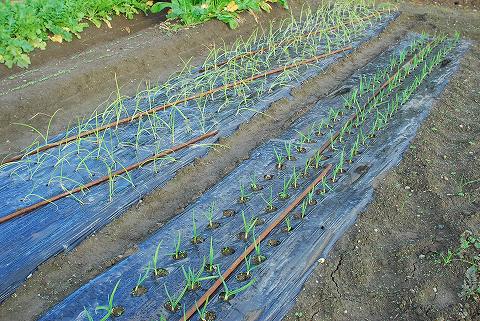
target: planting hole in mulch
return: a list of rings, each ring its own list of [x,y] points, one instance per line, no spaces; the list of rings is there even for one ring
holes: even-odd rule
[[[293,217],[295,218],[293,219],[300,220],[304,218],[305,217],[303,217],[301,212],[297,212],[295,213],[294,213]]]
[[[274,239],[270,239],[267,243],[269,246],[274,247],[275,247],[281,244],[280,240]]]
[[[205,318],[201,320],[204,321],[211,321],[216,320],[217,316],[215,312],[213,311],[207,311],[205,315]]]
[[[252,257],[252,262],[254,265],[258,265],[262,263],[267,259],[266,256],[262,255],[256,255]]]
[[[268,206],[265,208],[265,212],[267,213],[271,213],[276,211],[277,209],[277,207],[273,206]]]
[[[217,229],[219,226],[220,228],[220,223],[218,222],[212,222],[208,224],[206,228],[210,230]]]
[[[236,296],[234,294],[230,294],[228,298],[227,299],[226,294],[225,292],[221,292],[219,295],[220,300],[224,302],[228,302]]]
[[[134,288],[131,293],[133,297],[134,296],[137,297],[142,296],[147,293],[148,289],[144,286],[140,285]]]
[[[269,174],[265,174],[264,177],[265,180],[272,180],[274,177],[274,175]]]
[[[308,150],[304,147],[299,146],[295,149],[300,153],[306,153],[307,151]]]
[[[237,234],[238,239],[239,239],[246,242],[247,240],[248,242],[248,236],[245,232],[241,232]]]
[[[266,221],[262,218],[257,218],[254,225],[257,226],[263,225],[265,222]]]
[[[313,199],[309,201],[308,204],[309,206],[313,206],[317,204],[317,200]]]
[[[200,236],[195,236],[197,237],[192,237],[191,242],[193,244],[200,244],[204,242],[205,238],[204,238]]]
[[[297,160],[295,156],[290,156],[286,158],[287,160],[292,161],[296,161]]]
[[[172,258],[175,260],[181,260],[187,258],[187,252],[185,251],[180,251],[177,253],[172,255]]]
[[[163,268],[156,268],[158,269],[154,269],[153,273],[154,277],[157,277],[158,278],[167,276],[169,274],[168,270],[167,270]]]
[[[282,200],[287,200],[290,196],[289,194],[279,193],[279,199]]]
[[[126,309],[122,306],[117,306],[112,309],[112,316],[117,317],[119,317],[124,314],[125,310]]]
[[[231,247],[230,247],[226,246],[228,247],[223,247],[221,251],[221,252],[224,256],[228,256],[233,254],[234,252],[235,254],[235,250]]]
[[[223,211],[223,215],[226,217],[232,217],[237,213],[232,209],[227,209]]]
[[[196,282],[192,285],[190,285],[187,289],[187,291],[195,291],[201,288],[201,286],[200,282]]]
[[[283,163],[277,163],[276,165],[276,169],[278,170],[282,170],[285,169],[285,164]]]
[[[206,264],[205,267],[205,271],[207,271],[209,273],[215,273],[217,268],[217,266],[216,265]]]
[[[282,226],[282,231],[286,233],[288,233],[292,231],[294,229],[290,226],[284,226],[283,228]]]
[[[240,273],[236,275],[236,280],[240,282],[246,281],[247,280],[251,278],[251,273],[244,272],[240,272]]]
[[[238,200],[238,201],[240,204],[244,204],[248,202],[248,197],[240,197]]]
[[[173,306],[172,308],[171,302],[166,302],[164,305],[165,309],[170,312],[173,313],[174,313],[180,310],[181,306],[180,304],[177,304],[174,309]]]

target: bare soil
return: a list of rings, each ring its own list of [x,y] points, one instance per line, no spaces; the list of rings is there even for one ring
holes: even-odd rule
[[[415,30],[430,32],[461,32],[463,37],[473,40],[472,48],[463,60],[460,69],[436,104],[398,168],[377,180],[375,190],[375,200],[337,244],[324,263],[318,266],[306,283],[293,308],[283,320],[480,320],[480,303],[459,296],[467,266],[460,264],[442,265],[435,262],[438,253],[457,247],[460,234],[466,230],[480,235],[480,183],[470,184],[463,189],[464,196],[459,196],[462,182],[470,181],[480,178],[480,128],[479,124],[480,80],[478,73],[480,69],[480,14],[471,7],[406,4],[399,4],[402,14],[415,23]]]
[[[473,188],[469,193],[470,198],[448,197],[460,176],[473,179],[479,177],[477,156],[479,131],[476,107],[480,101],[478,92],[479,82],[475,69],[479,70],[479,46],[475,43],[459,73],[421,131],[413,149],[406,156],[401,166],[381,180],[375,202],[337,246],[327,264],[320,266],[308,283],[287,320],[296,318],[294,313],[302,312],[304,320],[324,320],[330,315],[347,320],[384,320],[397,313],[394,307],[401,306],[409,313],[412,300],[416,300],[414,311],[425,309],[431,316],[434,310],[430,296],[434,282],[438,293],[449,293],[445,297],[438,294],[433,297],[446,307],[460,302],[456,294],[461,283],[461,271],[454,268],[442,269],[427,258],[419,259],[420,254],[453,245],[463,230],[479,224],[478,209]],[[43,312],[112,265],[135,252],[138,244],[218,181],[249,155],[256,146],[280,133],[317,101],[335,89],[357,69],[404,36],[410,30],[423,28],[428,31],[465,29],[464,34],[477,41],[480,37],[478,12],[430,6],[402,5],[403,15],[380,36],[358,50],[354,55],[339,62],[323,74],[312,79],[293,91],[293,98],[272,104],[266,115],[256,117],[230,137],[221,141],[225,147],[209,154],[183,170],[162,189],[154,192],[119,218],[69,252],[48,260],[8,299],[0,305],[0,320],[35,320]],[[114,74],[122,85],[122,95],[133,95],[144,80],[156,81],[164,79],[191,58],[193,63],[201,61],[212,42],[230,44],[239,36],[248,35],[256,25],[253,16],[245,15],[239,29],[231,32],[223,23],[213,21],[195,28],[175,32],[167,31],[162,24],[155,24],[107,42],[101,41],[85,50],[50,60],[46,59],[30,70],[0,77],[0,154],[17,152],[32,139],[32,133],[9,124],[13,122],[29,122],[44,130],[49,119],[40,113],[52,114],[61,107],[52,127],[53,132],[60,132],[73,115],[86,115],[107,98],[115,87]],[[284,10],[276,9],[268,15],[260,15],[261,27],[288,14]],[[303,1],[290,1],[291,12],[298,13]],[[404,190],[407,185],[414,191]]]

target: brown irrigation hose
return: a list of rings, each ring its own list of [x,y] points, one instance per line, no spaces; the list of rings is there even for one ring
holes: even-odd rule
[[[18,217],[22,216],[53,202],[68,196],[100,184],[107,181],[112,177],[118,176],[130,171],[138,168],[157,159],[161,158],[185,148],[210,137],[215,136],[218,132],[218,130],[214,130],[202,135],[196,137],[184,143],[177,145],[170,149],[161,152],[134,164],[105,176],[81,186],[64,192],[48,199],[43,200],[30,206],[20,209],[4,217],[0,217],[0,224],[4,223]]]
[[[229,276],[233,273],[250,253],[255,249],[255,245],[261,243],[275,227],[279,225],[292,210],[301,203],[303,199],[307,196],[309,192],[315,188],[329,172],[332,167],[332,164],[328,164],[324,170],[320,174],[288,207],[284,209],[274,221],[254,240],[254,243],[249,246],[231,265],[223,274],[221,278],[218,278],[212,286],[205,292],[201,298],[197,300],[194,304],[179,321],[186,321],[194,315],[198,307],[202,306],[215,292],[222,284],[222,280],[227,280]]]
[[[68,137],[59,141],[47,144],[25,154],[15,156],[4,161],[2,164],[10,163],[21,159],[26,156],[30,156],[49,149],[55,147],[59,146],[106,129],[130,122],[141,117],[154,113],[188,101],[204,97],[223,90],[233,88],[241,84],[244,84],[255,80],[261,78],[287,70],[323,59],[333,55],[353,49],[353,47],[349,46],[331,52],[319,55],[287,65],[270,70],[266,72],[262,73],[218,87],[212,89],[201,93],[159,106],[153,108],[119,120],[90,130],[81,133],[75,136]]]
[[[271,48],[270,46],[266,46],[258,49],[246,52],[233,57],[227,60],[213,65],[209,67],[202,68],[197,72],[202,73],[208,70],[215,69],[223,66],[229,63],[229,62],[239,60],[256,54],[261,53]],[[316,35],[323,32],[330,32],[339,28],[340,23],[336,25],[328,28],[307,33],[299,35],[290,39],[283,39],[277,43],[277,46],[282,45],[285,40],[287,44],[292,44],[295,40],[300,39],[306,38],[313,35]],[[364,17],[360,18],[355,21],[351,21],[348,23],[342,22],[343,25],[352,25],[358,22],[362,21],[367,20],[378,15],[387,11],[380,11],[376,13],[368,15]]]

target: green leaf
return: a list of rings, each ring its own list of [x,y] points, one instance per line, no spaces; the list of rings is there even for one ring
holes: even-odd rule
[[[172,8],[172,3],[166,2],[156,2],[151,8],[151,12],[154,13],[158,13],[167,8]]]

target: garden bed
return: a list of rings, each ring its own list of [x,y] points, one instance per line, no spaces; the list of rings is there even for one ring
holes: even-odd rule
[[[458,65],[458,59],[466,47],[465,43],[457,48],[453,40],[433,40],[414,36],[396,48],[384,54],[361,70],[328,99],[321,101],[278,140],[267,143],[252,154],[251,159],[243,163],[217,186],[205,194],[183,214],[168,224],[141,246],[139,253],[128,258],[82,288],[45,316],[44,320],[76,317],[88,313],[93,314],[92,309],[78,310],[78,301],[86,307],[110,293],[114,285],[118,286],[115,298],[122,306],[125,319],[133,320],[142,317],[172,316],[167,310],[175,311],[175,318],[181,319],[183,301],[187,309],[204,289],[198,289],[194,292],[183,290],[185,265],[194,271],[200,271],[200,276],[217,264],[216,270],[224,272],[248,243],[238,233],[254,235],[255,228],[261,231],[279,216],[287,215],[281,226],[274,226],[265,243],[255,241],[252,261],[242,268],[251,278],[240,277],[228,279],[220,298],[227,299],[229,289],[243,289],[245,293],[233,291],[228,305],[210,296],[209,306],[219,318],[231,320],[245,318],[273,319],[281,317],[288,305],[273,302],[288,301],[299,289],[300,282],[317,258],[326,252],[371,198],[371,185],[373,178],[398,163],[403,152],[413,137],[420,122],[426,117],[433,100],[443,89],[448,79]],[[385,105],[380,96],[390,101],[383,112],[390,113],[393,122],[379,124],[379,113],[371,110]],[[131,298],[125,289],[141,286],[150,290],[140,298]],[[355,96],[370,116],[360,116],[361,109],[352,115]],[[302,192],[304,198],[292,213],[289,199],[294,199]],[[161,267],[169,272],[164,277],[151,279],[150,275]],[[428,73],[416,59],[420,59],[432,66],[432,74],[423,82]],[[310,193],[310,183],[319,173],[317,193]],[[147,276],[135,285],[137,274]],[[199,213],[205,214],[206,220],[198,220]],[[339,105],[347,107],[336,109],[326,107]],[[161,258],[147,265],[151,257]],[[345,150],[355,151],[347,158]],[[190,233],[194,244],[188,244]],[[410,69],[412,63],[420,67]],[[360,128],[370,129],[363,133]],[[194,224],[192,233],[192,215]],[[161,302],[167,302],[163,308]]]
[[[327,20],[322,24],[314,23],[327,14],[326,7],[315,13],[306,12],[301,23],[286,21],[281,28],[263,36],[253,36],[247,41],[233,45],[233,51],[212,51],[202,67],[187,69],[157,87],[149,88],[126,100],[117,91],[117,98],[105,111],[95,112],[89,119],[70,126],[67,132],[50,138],[47,133],[25,150],[25,154],[5,159],[2,173],[3,193],[7,201],[1,210],[2,236],[16,244],[3,254],[2,261],[9,262],[3,274],[7,276],[1,297],[5,296],[43,261],[61,251],[70,249],[172,177],[177,170],[204,154],[217,138],[228,136],[257,113],[263,113],[272,102],[288,95],[289,87],[306,80],[381,31],[396,16],[385,13],[381,17],[360,6],[354,16],[344,15],[343,8],[337,10],[342,21],[338,26]],[[371,18],[380,20],[370,26]]]

